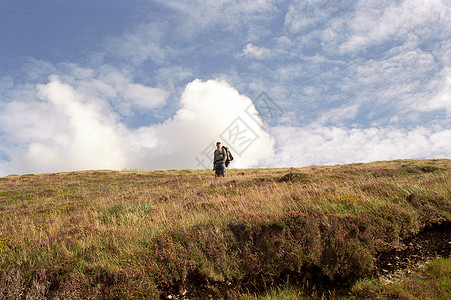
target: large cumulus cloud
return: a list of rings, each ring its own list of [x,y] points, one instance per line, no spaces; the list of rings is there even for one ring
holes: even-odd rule
[[[257,166],[260,159],[271,155],[273,150],[273,139],[266,131],[251,100],[223,81],[211,80],[207,81],[195,80],[187,85],[180,99],[179,108],[174,116],[161,123],[134,128],[129,128],[121,121],[121,117],[110,103],[102,98],[63,82],[58,76],[51,76],[48,83],[36,85],[36,97],[25,101],[17,99],[6,104],[0,117],[0,123],[11,141],[20,141],[20,148],[13,145],[3,146],[3,151],[11,158],[2,160],[3,175],[12,171],[25,172],[49,172],[88,169],[144,169],[199,168],[210,167],[214,142],[221,139],[233,149],[238,149],[239,153],[235,153],[234,167]],[[154,102],[161,102],[161,95],[152,88],[129,84],[126,91],[132,95],[143,95],[142,90],[149,90],[145,98],[140,98],[141,107],[152,107]],[[237,142],[236,137],[229,137],[231,126],[241,126],[238,131],[251,133],[252,141],[243,149]],[[239,124],[233,124],[237,120],[241,120]]]

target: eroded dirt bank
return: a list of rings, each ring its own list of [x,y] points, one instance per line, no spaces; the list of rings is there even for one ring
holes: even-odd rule
[[[383,277],[387,281],[395,281],[397,277],[403,276],[418,268],[423,266],[429,261],[434,258],[440,257],[447,258],[451,257],[451,222],[447,221],[440,224],[433,225],[426,228],[417,235],[400,242],[399,248],[386,251],[381,251],[376,254],[373,273],[367,276]],[[269,286],[262,286],[257,279],[248,278],[245,282],[238,283],[229,281],[223,282],[212,282],[194,273],[189,275],[184,284],[179,283],[169,287],[162,287],[161,292],[161,299],[226,299],[244,290],[256,292],[260,289]],[[351,282],[339,281],[334,282],[322,275],[319,268],[312,266],[306,266],[302,273],[289,272],[271,282],[266,283],[270,286],[286,285],[288,282],[294,285],[300,285],[309,288],[313,288],[316,294],[332,290],[345,297],[350,286]]]
[[[395,276],[392,274],[401,273],[409,273],[411,269],[416,267],[431,259],[438,257],[442,257],[446,258],[451,257],[451,222],[445,222],[438,225],[434,225],[425,229],[417,235],[403,242],[403,248],[399,249],[395,249],[385,252],[379,252],[376,257],[376,266],[374,274],[376,276]]]

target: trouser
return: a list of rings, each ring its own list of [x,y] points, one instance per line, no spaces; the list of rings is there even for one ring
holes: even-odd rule
[[[226,175],[226,171],[225,164],[223,163],[215,163],[215,176],[218,177],[220,176],[225,177]]]

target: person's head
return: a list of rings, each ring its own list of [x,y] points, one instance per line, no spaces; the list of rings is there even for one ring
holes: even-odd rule
[[[217,141],[216,146],[218,150],[221,146],[221,143],[219,142],[218,143]]]

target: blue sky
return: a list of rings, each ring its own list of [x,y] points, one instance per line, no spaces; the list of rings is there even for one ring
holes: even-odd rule
[[[0,175],[94,169],[154,169],[209,168],[214,141],[221,140],[236,152],[233,167],[294,167],[318,164],[336,164],[405,158],[451,158],[451,4],[450,0],[370,1],[332,1],[320,0],[286,1],[257,0],[252,1],[208,0],[185,1],[107,0],[90,1],[0,0]]]

